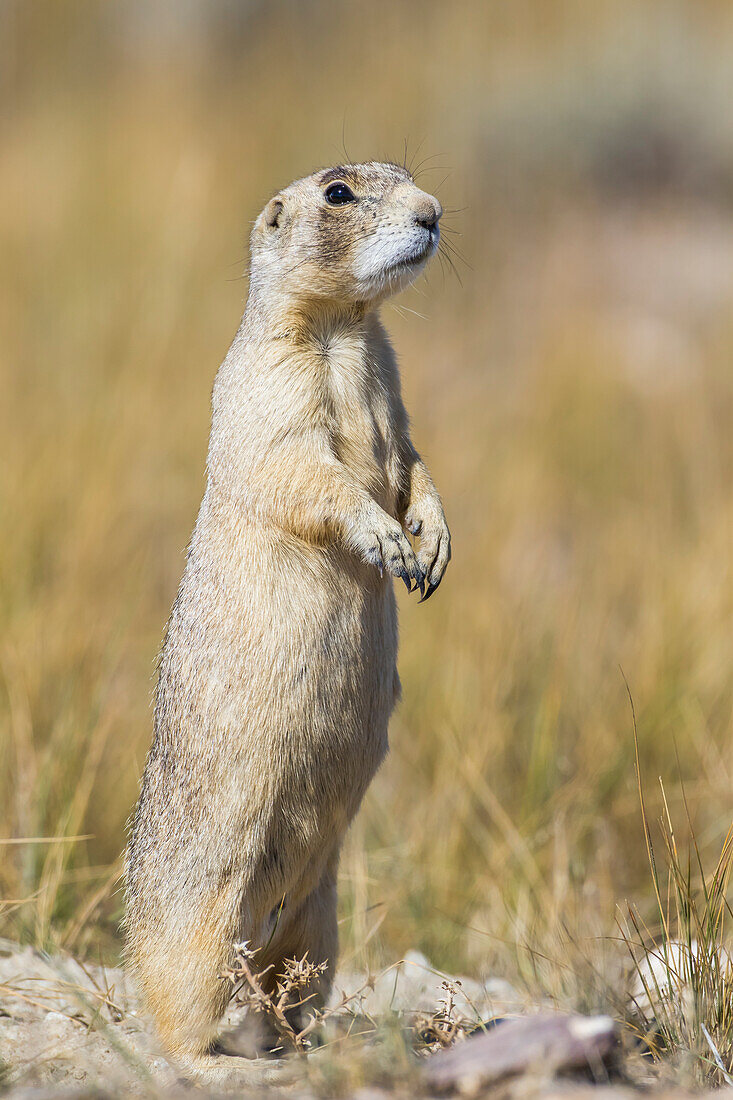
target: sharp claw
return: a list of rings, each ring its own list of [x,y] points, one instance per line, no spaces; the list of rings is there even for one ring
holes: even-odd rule
[[[405,570],[401,570],[399,574],[405,585],[409,594],[412,592],[411,582],[409,576]]]
[[[420,603],[427,601],[430,597],[437,589],[441,583],[442,577],[437,583],[433,584],[429,582],[427,588],[425,595],[421,598]]]
[[[425,581],[424,577],[421,577],[420,581],[416,583],[416,588],[418,588],[420,592],[421,598],[418,602],[422,602],[425,597],[424,592],[425,594]]]

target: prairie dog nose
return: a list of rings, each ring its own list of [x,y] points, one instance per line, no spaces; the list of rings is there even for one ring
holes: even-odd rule
[[[438,200],[426,193],[421,193],[414,205],[414,213],[416,223],[425,228],[430,229],[436,225],[442,215],[442,208]]]

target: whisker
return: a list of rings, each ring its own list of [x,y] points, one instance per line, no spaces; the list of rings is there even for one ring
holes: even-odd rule
[[[447,181],[453,173],[453,169],[449,169],[447,173],[441,181],[436,185],[435,190],[438,191]]]
[[[342,121],[342,145],[344,154],[346,158],[346,162],[350,165],[354,164],[351,159],[347,150],[345,138],[345,124],[346,126],[345,112]]]
[[[454,171],[447,165],[439,164],[437,165],[429,165],[422,168],[415,174],[415,178],[418,178],[431,171],[446,171],[450,172]]]
[[[414,152],[410,161],[409,166],[407,164],[407,156],[405,159],[405,166],[406,170],[411,174],[409,175],[414,175],[413,166],[416,159],[425,141],[425,137],[423,137],[417,146]]]
[[[445,286],[446,276],[444,256],[439,250],[437,254],[441,272],[444,287]]]
[[[440,243],[455,257],[465,262],[465,258],[464,257],[454,240],[443,239]]]
[[[444,240],[443,244],[446,249],[453,258],[462,263],[470,270],[471,266],[463,252],[457,246],[454,241]]]
[[[456,266],[452,259],[448,253],[439,248],[439,255],[442,255],[455,276],[462,289],[463,283]]]
[[[437,159],[443,156],[443,154],[434,154],[430,156],[423,158],[415,168],[412,173],[413,177],[416,177],[428,171],[440,170],[441,166],[444,171],[451,167],[447,165],[431,165],[429,162]]]
[[[426,294],[419,283],[411,283],[410,289],[423,298],[427,298]],[[430,269],[426,269],[428,270],[424,272],[422,277],[427,281],[428,277],[427,271]]]
[[[448,263],[451,272],[455,277],[461,287],[463,285],[459,275],[458,274],[453,265],[452,266],[450,262],[446,257],[446,262]]]
[[[451,262],[462,263],[467,270],[473,270],[469,263],[459,250],[447,241],[442,241],[441,243],[445,251],[445,255]]]
[[[403,305],[399,307],[402,311],[411,314],[423,320],[428,320],[425,316],[417,311],[409,308],[409,307]]]
[[[424,165],[428,164],[431,160],[435,160],[439,157],[446,155],[442,153],[435,153],[425,157],[414,167],[414,171],[417,172],[421,170]]]

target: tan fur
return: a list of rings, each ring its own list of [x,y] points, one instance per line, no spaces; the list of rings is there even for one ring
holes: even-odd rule
[[[209,1050],[228,995],[220,976],[234,941],[249,940],[279,972],[283,958],[308,952],[312,961],[330,963],[320,991],[326,997],[337,958],[336,879],[340,841],[387,749],[387,723],[398,693],[396,604],[390,574],[437,587],[450,557],[450,538],[437,492],[410,439],[394,355],[376,312],[381,301],[413,279],[436,248],[440,207],[399,167],[374,163],[328,170],[297,182],[272,199],[253,228],[249,298],[242,324],[215,381],[207,485],[163,646],[155,708],[155,730],[127,851],[127,957],[164,1042],[173,1050],[193,1056]],[[333,180],[346,182],[357,201],[331,207],[324,196]],[[416,555],[404,529],[421,534]]]

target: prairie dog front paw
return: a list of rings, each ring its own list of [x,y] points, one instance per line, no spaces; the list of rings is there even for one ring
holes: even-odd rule
[[[410,504],[404,518],[405,527],[414,535],[419,538],[419,547],[417,555],[418,564],[425,578],[427,588],[420,602],[427,600],[439,586],[451,556],[451,537],[439,499],[426,498]]]
[[[424,591],[424,572],[413,549],[400,524],[376,505],[352,524],[347,534],[348,541],[365,562],[376,567],[381,573],[386,570],[395,577],[401,577],[410,593],[419,587],[421,595]]]

